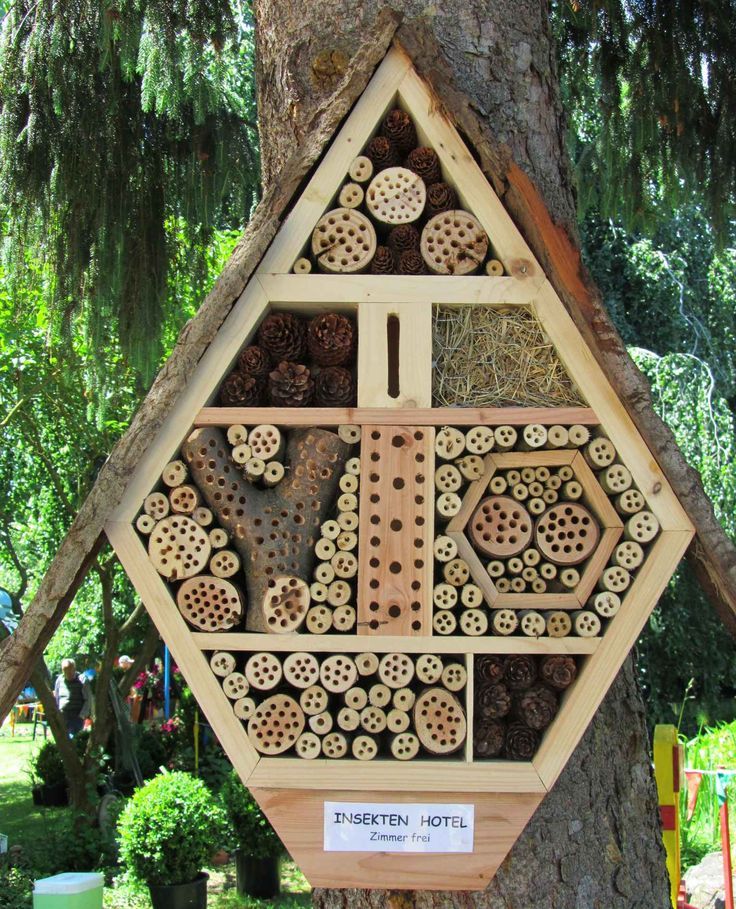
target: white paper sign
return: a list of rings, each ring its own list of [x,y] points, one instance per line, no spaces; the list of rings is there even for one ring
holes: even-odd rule
[[[474,824],[474,804],[416,804],[394,803],[332,802],[325,801],[324,806],[324,851],[447,853],[467,853],[473,851]]]

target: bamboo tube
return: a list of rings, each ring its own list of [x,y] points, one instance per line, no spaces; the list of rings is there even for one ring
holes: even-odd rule
[[[520,574],[524,567],[524,563],[522,558],[518,557],[513,557],[507,560],[506,567],[507,571],[512,574]]]
[[[525,566],[522,570],[521,575],[522,579],[529,583],[535,580],[540,576],[536,568],[532,566]]]
[[[437,498],[436,505],[436,509],[438,514],[441,519],[447,520],[455,516],[460,510],[462,503],[460,496],[454,492],[444,492]]]
[[[368,735],[357,735],[353,741],[351,746],[353,755],[357,760],[366,761],[373,760],[376,756],[378,752],[378,745],[375,739]]]
[[[641,544],[635,541],[631,540],[619,544],[614,553],[612,559],[615,564],[624,568],[629,571],[633,571],[641,565],[644,559],[644,552]]]
[[[536,476],[534,468],[530,467],[523,467],[520,472],[521,477],[521,481],[525,484],[529,484],[536,481]]]
[[[493,476],[489,482],[488,488],[490,492],[495,494],[500,495],[506,492],[508,485],[506,478],[498,474]]]
[[[359,517],[357,511],[340,512],[337,516],[336,520],[341,529],[344,530],[353,532],[357,530],[359,523]]]
[[[569,427],[569,442],[570,446],[579,448],[585,445],[590,440],[590,430],[585,426],[578,424]]]
[[[460,628],[463,634],[470,636],[481,636],[488,633],[488,617],[484,610],[477,608],[466,608],[460,612],[459,622]]]
[[[513,634],[518,627],[518,618],[515,612],[509,609],[501,609],[492,611],[491,625],[494,634],[506,636]]]
[[[353,512],[357,510],[358,506],[358,501],[356,495],[352,493],[344,493],[337,498],[337,506],[339,512]]]
[[[457,692],[463,689],[467,683],[467,672],[464,665],[458,662],[453,662],[444,667],[441,677],[441,681],[445,688],[452,692]]]
[[[559,638],[569,636],[572,630],[572,620],[567,612],[560,610],[548,611],[543,614],[546,622],[546,626],[548,635],[553,638]]]
[[[367,156],[361,155],[354,158],[348,169],[348,173],[351,179],[359,183],[368,183],[372,177],[374,169],[371,161]]]
[[[198,489],[192,485],[185,484],[170,490],[169,495],[169,499],[172,511],[179,514],[192,514],[199,504],[200,498]]]
[[[318,603],[322,603],[326,602],[327,596],[327,586],[320,582],[315,581],[310,586],[310,596],[311,602]]]
[[[233,424],[228,427],[226,435],[229,444],[233,446],[247,442],[248,436],[248,430],[244,425],[238,424]]]
[[[387,728],[390,732],[399,733],[406,731],[410,725],[410,718],[408,712],[394,708],[387,712]]]
[[[490,560],[487,565],[487,572],[491,578],[497,578],[502,577],[505,573],[505,566],[503,562],[499,560]]]
[[[516,469],[511,469],[506,472],[506,476],[505,476],[507,483],[508,487],[512,487],[521,482],[521,472]]]
[[[298,274],[305,275],[311,273],[312,269],[311,261],[305,257],[300,257],[294,262],[293,269],[294,274]]]
[[[514,576],[510,582],[510,586],[511,592],[516,593],[523,593],[526,589],[526,584],[524,580],[519,576]]]
[[[322,736],[327,734],[332,730],[334,723],[332,715],[327,711],[325,711],[309,717],[308,724],[311,730],[316,734]]]
[[[348,605],[342,605],[335,608],[333,615],[333,627],[340,632],[350,632],[355,626],[357,618],[355,607]]]
[[[449,463],[443,463],[436,469],[434,479],[436,489],[443,493],[450,493],[457,492],[463,484],[463,480],[462,475],[457,467]]]
[[[265,462],[263,459],[256,457],[251,457],[246,463],[244,469],[244,474],[247,480],[251,482],[255,482],[263,476],[265,472]]]
[[[413,732],[404,732],[394,736],[391,741],[390,748],[392,756],[396,759],[405,761],[414,759],[419,752],[420,746],[418,737]]]
[[[529,424],[523,428],[522,437],[522,441],[519,447],[523,450],[534,450],[542,448],[546,444],[548,436],[546,428],[540,424]]]
[[[569,444],[569,433],[566,427],[559,425],[554,425],[548,428],[548,433],[546,447],[552,449],[566,448]]]
[[[358,677],[358,669],[354,659],[347,655],[341,654],[336,654],[325,657],[320,667],[320,681],[322,685],[328,692],[335,693],[345,692],[354,685]]]
[[[613,443],[608,439],[604,437],[597,437],[590,441],[586,447],[584,452],[584,456],[589,465],[594,469],[599,470],[606,468],[613,464],[617,454]]]
[[[222,684],[223,690],[227,697],[233,700],[236,700],[247,695],[250,688],[249,682],[243,674],[237,671],[233,671],[223,678]]]
[[[332,558],[330,563],[338,579],[349,579],[356,576],[358,569],[358,563],[357,556],[352,552],[339,550]],[[350,534],[351,538],[356,536],[350,532],[344,532]],[[353,547],[357,546],[357,537]],[[343,540],[343,544],[350,541]]]
[[[650,542],[655,538],[659,531],[659,522],[653,513],[649,511],[640,511],[629,519],[626,523],[624,529],[624,535],[625,539],[635,541],[641,544],[645,544]]]
[[[169,487],[175,487],[183,485],[186,481],[188,477],[188,471],[186,466],[182,460],[175,460],[168,463],[163,469],[161,477],[165,485]]]
[[[483,602],[483,594],[481,589],[478,585],[469,583],[463,586],[461,590],[461,603],[468,608],[478,608]]]
[[[529,489],[527,485],[521,482],[514,485],[511,491],[512,497],[517,501],[522,502],[529,498]]]
[[[540,564],[539,569],[538,568],[541,577],[546,580],[552,580],[556,578],[558,571],[557,567],[553,564],[548,562],[544,562]]]
[[[605,618],[609,618],[615,615],[619,610],[621,606],[621,599],[616,593],[609,591],[603,591],[593,595],[588,601],[587,605],[593,609],[598,615]]]
[[[574,478],[574,472],[569,465],[562,465],[557,472],[557,474],[562,484],[563,483],[570,480]]]
[[[498,577],[494,582],[496,588],[498,593],[508,593],[511,589],[511,585],[510,580],[506,577]]]
[[[633,480],[631,473],[623,464],[613,464],[598,474],[598,480],[603,489],[609,495],[617,495],[627,490],[632,486]]]
[[[299,703],[304,713],[308,716],[315,716],[325,711],[329,701],[328,694],[321,685],[315,684],[301,692],[299,699]]]
[[[352,457],[347,460],[345,464],[345,472],[353,475],[360,476],[360,457]]]
[[[463,478],[471,482],[481,478],[484,472],[484,468],[483,459],[477,455],[465,455],[454,462],[462,474]]]
[[[367,732],[376,734],[385,731],[387,719],[385,711],[381,708],[375,706],[369,705],[360,712],[360,726]]]
[[[140,514],[136,520],[136,527],[139,532],[145,535],[151,534],[156,524],[155,518],[145,512]]]
[[[577,636],[584,637],[592,637],[596,636],[600,633],[601,627],[600,618],[593,612],[583,610],[575,613],[573,621],[574,632]]]
[[[362,433],[360,426],[355,424],[342,424],[338,426],[337,432],[340,439],[348,444],[355,444],[360,442]]]
[[[565,567],[559,574],[560,583],[565,587],[569,589],[574,589],[580,582],[580,574],[577,569],[570,567]]]
[[[495,443],[494,431],[489,426],[476,426],[467,431],[465,437],[465,442],[467,450],[473,455],[484,455],[491,451]]]
[[[416,697],[413,691],[409,688],[399,688],[394,691],[392,701],[394,708],[403,712],[408,712],[413,707]],[[420,674],[416,668],[417,676]],[[440,674],[441,676],[441,667]]]
[[[327,586],[335,580],[335,572],[331,562],[323,562],[316,565],[313,574],[316,581]]]
[[[322,749],[325,756],[332,759],[339,759],[345,756],[348,750],[348,741],[344,734],[337,732],[331,732],[322,739]]]
[[[464,559],[456,558],[443,565],[443,576],[447,582],[456,587],[462,586],[469,580],[470,574],[470,570],[468,564]]]
[[[155,492],[148,495],[144,500],[144,509],[145,513],[152,517],[157,521],[166,517],[170,511],[170,503],[168,497],[162,493]]]
[[[443,664],[440,657],[432,654],[422,654],[416,659],[415,670],[418,681],[428,685],[435,684],[441,677],[443,669]]]
[[[320,528],[322,536],[330,540],[336,540],[341,531],[340,525],[334,520],[331,519],[324,522]]]
[[[435,434],[435,452],[437,456],[445,460],[453,460],[459,457],[464,453],[465,447],[465,436],[461,431],[453,427],[444,426]]]
[[[279,484],[285,475],[285,469],[283,464],[278,461],[268,461],[265,465],[263,476],[263,481],[265,486],[271,488]]]
[[[516,430],[513,426],[503,425],[496,428],[494,432],[496,450],[505,451],[512,449],[516,443],[518,435]]]
[[[546,628],[546,623],[544,617],[538,612],[534,610],[524,610],[519,612],[520,626],[521,630],[524,635],[537,638],[545,634]]]
[[[364,652],[356,655],[355,662],[360,676],[369,676],[374,674],[378,671],[379,663],[379,659],[376,654],[368,652]]]
[[[523,551],[521,557],[524,565],[531,566],[537,566],[541,560],[541,554],[536,548],[530,548]]]
[[[246,464],[251,458],[253,456],[251,447],[247,443],[243,442],[234,446],[231,452],[231,456],[234,462],[242,466]]]
[[[209,663],[214,674],[223,678],[229,675],[235,670],[236,664],[236,659],[233,654],[225,651],[216,651],[211,657]]]
[[[311,760],[318,758],[321,752],[321,740],[315,733],[308,731],[302,733],[298,738],[294,746],[296,754],[302,759]]]
[[[617,594],[622,592],[628,588],[631,582],[631,576],[627,570],[620,566],[610,566],[603,571],[598,583],[598,589],[612,592]]]
[[[329,561],[336,552],[336,547],[333,541],[323,536],[323,537],[319,539],[315,545],[315,554],[317,558],[323,561]]]
[[[282,679],[283,671],[281,662],[274,654],[266,652],[258,652],[249,657],[245,665],[245,676],[251,687],[258,691],[269,691],[278,685]]]
[[[222,549],[213,554],[210,560],[209,567],[210,572],[216,577],[221,578],[228,578],[237,574],[241,566],[241,561],[239,556],[236,552],[226,549]]]
[[[385,683],[376,683],[369,688],[368,693],[368,703],[373,706],[382,708],[390,704],[391,700],[391,690]]]
[[[496,259],[490,259],[485,265],[486,274],[490,277],[499,277],[504,275],[504,269],[502,263]]]
[[[319,678],[319,664],[316,657],[312,654],[304,652],[294,652],[287,655],[283,662],[283,671],[285,680],[291,685],[297,688],[306,689],[318,682]]]
[[[457,556],[458,549],[455,540],[446,535],[440,535],[435,539],[433,548],[435,560],[442,562],[449,562]]]
[[[236,717],[242,720],[249,720],[254,714],[256,710],[256,701],[251,697],[241,697],[233,703],[233,711]]]
[[[644,509],[646,504],[644,497],[640,491],[634,488],[631,488],[618,496],[615,500],[614,505],[617,511],[623,515],[632,515],[637,513]]]
[[[434,604],[438,609],[445,610],[454,608],[458,601],[458,592],[456,587],[450,584],[444,582],[435,585],[433,591],[433,600]]]
[[[547,582],[543,579],[541,577],[537,577],[530,582],[531,589],[533,593],[538,594],[545,593],[547,590]]]
[[[544,482],[545,488],[557,490],[561,489],[562,481],[558,473],[554,475],[550,475],[548,479]]]
[[[259,424],[249,431],[248,443],[252,450],[252,456],[260,459],[264,461],[277,459],[278,455],[282,448],[283,440],[280,430],[275,426],[271,424]]]
[[[433,628],[436,633],[442,635],[451,635],[456,629],[457,625],[457,621],[453,613],[447,610],[439,610],[434,612],[433,621]]]
[[[208,527],[213,523],[214,519],[213,512],[205,506],[197,506],[192,513],[192,517],[201,527]]]
[[[305,623],[308,631],[313,634],[326,634],[330,629],[332,625],[332,613],[330,609],[323,605],[311,606],[308,611]]]
[[[350,586],[345,580],[339,579],[328,585],[327,603],[333,607],[337,607],[345,605],[349,602],[352,596],[352,591]]]
[[[578,500],[582,495],[582,485],[577,481],[571,480],[564,483],[562,489],[562,496],[563,500],[572,501]]]
[[[209,533],[208,537],[212,548],[218,549],[226,546],[229,541],[228,533],[223,528],[214,528]]]
[[[357,208],[362,204],[364,197],[364,192],[360,185],[351,182],[344,185],[341,189],[338,198],[339,206],[350,209]]]
[[[342,492],[351,493],[357,493],[359,486],[359,478],[351,474],[343,474],[340,478],[339,483],[339,487]]]
[[[539,498],[542,496],[544,489],[543,485],[538,481],[534,480],[528,484],[528,488],[529,496],[533,498]]]
[[[363,688],[357,687],[351,687],[344,695],[344,699],[347,706],[357,711],[362,710],[367,704],[368,698],[367,693]]]
[[[557,502],[559,498],[557,491],[551,488],[546,488],[543,492],[542,498],[543,502],[547,505],[553,504]]]

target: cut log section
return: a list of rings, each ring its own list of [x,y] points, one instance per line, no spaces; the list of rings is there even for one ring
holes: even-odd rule
[[[256,701],[251,697],[248,696],[237,699],[233,704],[233,711],[236,717],[242,720],[248,720],[254,715],[256,708]]]
[[[303,731],[305,722],[304,712],[292,697],[282,694],[277,694],[266,699],[258,707],[248,723],[248,736],[255,749],[265,755],[271,756],[280,754],[292,747]]]
[[[245,666],[245,675],[252,688],[258,691],[268,691],[276,687],[281,681],[283,673],[281,662],[275,655],[267,652],[258,652],[249,657]]]
[[[320,713],[309,717],[308,722],[309,727],[312,732],[321,736],[324,736],[332,730],[334,723],[332,715],[327,710]]]
[[[413,691],[408,688],[401,688],[393,692],[392,702],[395,709],[404,712],[408,712],[414,705],[416,697]]]
[[[333,626],[337,632],[350,632],[355,626],[357,618],[355,607],[348,605],[342,605],[334,609],[333,616]]]
[[[480,268],[488,252],[488,237],[480,224],[470,213],[460,210],[442,212],[432,217],[425,226],[422,232],[420,249],[426,265],[432,273],[448,275],[464,275],[473,273]]]
[[[312,760],[318,758],[321,752],[321,741],[319,737],[310,730],[301,734],[295,743],[295,752],[301,759]]]
[[[306,627],[310,634],[326,634],[332,626],[332,612],[327,606],[310,606],[306,619]]]
[[[264,462],[275,459],[281,450],[282,444],[282,438],[280,430],[276,426],[269,424],[262,424],[256,426],[250,430],[248,437],[248,443],[251,449],[252,457],[261,458]]]
[[[525,549],[532,537],[533,523],[530,515],[523,505],[508,496],[489,496],[481,501],[475,510],[468,524],[468,531],[473,543],[481,552],[492,557],[506,557],[515,555]]]
[[[177,592],[177,605],[182,616],[192,625],[202,631],[210,632],[227,631],[239,624],[242,619],[243,606],[241,596],[237,588],[229,581],[212,576],[200,575],[184,581]]]
[[[601,630],[601,625],[600,618],[594,612],[586,611],[578,611],[574,616],[573,623],[575,634],[581,637],[593,637],[598,635]]]
[[[223,549],[213,554],[210,560],[209,569],[214,576],[220,578],[229,578],[237,574],[241,566],[241,561],[237,553],[230,550]]]
[[[459,700],[445,688],[433,687],[422,692],[415,702],[413,716],[416,733],[422,745],[432,754],[451,754],[463,746],[467,732],[467,725],[465,715]]]
[[[404,167],[390,167],[381,171],[371,180],[365,195],[366,206],[371,215],[378,221],[384,224],[393,225],[410,223],[419,219],[423,212],[426,199],[426,187],[421,177]]]
[[[513,634],[518,627],[519,622],[516,614],[513,610],[507,609],[493,610],[491,624],[494,634],[505,636]]]
[[[385,711],[381,708],[371,705],[369,705],[360,712],[360,723],[362,728],[367,732],[375,734],[383,732],[386,727],[387,720]]]
[[[199,492],[194,486],[187,484],[171,489],[169,496],[172,511],[181,514],[191,514],[199,504]]]
[[[188,472],[186,466],[182,460],[175,460],[168,463],[164,468],[162,472],[162,480],[167,487],[175,487],[183,485],[186,481],[188,476]]]
[[[432,685],[439,681],[441,677],[443,669],[443,663],[439,656],[431,654],[422,654],[416,659],[415,669],[416,675],[420,682],[428,685]]]
[[[311,273],[312,269],[312,263],[308,258],[300,257],[294,262],[293,269],[294,274],[298,274],[303,275]]]
[[[346,691],[354,685],[358,677],[358,669],[353,659],[347,655],[335,654],[326,658],[322,663],[320,669],[320,682],[328,692],[338,693]]]
[[[635,541],[641,544],[645,544],[651,542],[656,536],[659,531],[659,523],[654,514],[648,511],[640,511],[629,519],[625,524],[624,535],[626,539]]]
[[[228,698],[233,700],[237,700],[247,695],[250,687],[246,678],[241,672],[233,671],[224,678],[222,684],[223,690]]]
[[[223,678],[235,670],[236,663],[236,659],[234,655],[225,651],[217,651],[210,657],[210,667],[215,675]]]
[[[360,676],[365,677],[375,674],[378,670],[379,666],[379,659],[374,653],[364,652],[356,655],[355,662]]]
[[[145,535],[151,534],[156,525],[156,520],[150,515],[144,512],[140,514],[136,520],[136,527],[139,532]]]
[[[460,614],[459,621],[460,628],[463,634],[470,636],[481,636],[487,634],[489,626],[487,614],[481,609],[473,608],[464,609]]]
[[[465,436],[461,431],[453,427],[445,426],[440,429],[436,434],[434,448],[437,456],[446,460],[453,460],[461,456],[465,449]]]
[[[144,504],[144,512],[149,515],[157,521],[166,517],[170,511],[170,505],[168,497],[162,493],[158,492],[154,492],[145,497]]]
[[[395,735],[391,741],[391,752],[394,758],[405,761],[414,759],[419,754],[420,744],[418,736],[411,732],[404,732]]]
[[[373,174],[373,164],[368,156],[360,155],[355,158],[351,163],[348,169],[348,173],[351,179],[359,183],[367,183],[371,178]]]
[[[354,687],[344,693],[344,699],[347,706],[357,711],[361,710],[368,704],[368,695],[364,688]]]
[[[217,549],[225,547],[229,541],[229,537],[226,531],[221,528],[214,528],[209,533],[208,537],[212,548]]]
[[[348,748],[348,742],[346,737],[340,732],[331,732],[322,739],[322,747],[325,757],[333,759],[338,759],[343,757],[347,754]]]
[[[477,455],[467,455],[456,460],[456,465],[465,479],[471,482],[480,479],[484,472],[484,468],[483,459]]]
[[[435,559],[441,562],[449,562],[457,556],[458,550],[456,541],[450,537],[445,535],[441,535],[434,540],[434,553]]]
[[[287,655],[283,663],[283,672],[285,680],[291,685],[300,689],[306,689],[318,682],[319,678],[319,663],[314,655],[306,652],[295,652]]]
[[[547,510],[537,523],[535,531],[535,539],[536,547],[547,560],[562,565],[577,565],[589,557],[597,546],[600,535],[600,529],[594,516],[582,505],[575,503],[566,503],[553,506]]]
[[[617,593],[609,591],[602,591],[591,597],[587,605],[592,608],[599,616],[606,618],[610,618],[618,612],[621,606],[621,600]]]
[[[202,506],[197,506],[192,513],[193,518],[201,527],[208,527],[213,523],[214,517],[213,513],[209,508]]]
[[[369,219],[357,210],[346,208],[338,208],[325,214],[318,222],[312,234],[312,251],[319,265],[324,271],[336,273],[356,273],[365,270],[374,256],[377,243],[375,230]]]
[[[387,716],[387,729],[391,732],[398,733],[406,731],[410,727],[411,720],[408,712],[394,708],[388,711]]]
[[[362,761],[366,761],[374,759],[378,752],[378,746],[375,739],[368,735],[358,735],[354,740],[352,744],[352,753],[355,758]]]
[[[491,451],[495,443],[495,436],[492,428],[487,426],[476,426],[467,431],[465,437],[466,443],[466,447],[470,454],[478,456],[486,454]]]
[[[415,670],[414,663],[411,657],[405,654],[397,653],[387,653],[380,660],[378,673],[382,682],[391,689],[398,689],[408,686],[413,679]]]
[[[445,688],[452,692],[457,692],[463,689],[467,682],[467,672],[464,666],[460,663],[453,663],[446,664],[442,672],[441,681]]]
[[[340,708],[337,717],[337,723],[340,729],[347,732],[355,731],[360,726],[360,715],[357,709],[347,706]]]
[[[292,576],[283,576],[273,579],[264,599],[263,612],[269,632],[276,633],[287,633],[297,630],[305,620],[309,609],[311,597],[308,585],[302,579]]]
[[[308,716],[314,716],[326,710],[329,702],[329,698],[327,692],[319,685],[315,684],[304,690],[301,694],[299,700],[300,705],[304,713]]]
[[[453,613],[447,610],[437,610],[433,617],[433,628],[435,633],[446,636],[454,633],[457,627],[457,620]]]
[[[364,191],[360,185],[353,182],[344,185],[341,189],[338,198],[338,202],[340,207],[351,209],[357,208],[363,203],[364,197]]]
[[[390,704],[391,700],[391,690],[386,684],[380,683],[376,683],[369,688],[368,695],[368,701],[369,705],[383,708]]]
[[[584,456],[589,465],[596,470],[600,470],[613,464],[616,457],[616,451],[612,442],[606,438],[602,437],[598,437],[589,442],[584,451]]]

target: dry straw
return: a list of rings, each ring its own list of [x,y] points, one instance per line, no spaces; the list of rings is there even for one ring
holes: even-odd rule
[[[525,308],[502,309],[480,306],[449,307],[435,306],[433,312],[433,406],[493,407],[514,405],[548,407],[586,405],[584,399],[568,375],[553,345],[532,313]]]

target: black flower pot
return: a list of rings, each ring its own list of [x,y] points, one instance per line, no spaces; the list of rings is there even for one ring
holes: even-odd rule
[[[39,806],[66,806],[68,803],[68,792],[66,782],[52,784],[41,784],[32,788],[32,794],[33,804]]]
[[[207,903],[207,889],[208,873],[201,872],[194,880],[186,883],[170,885],[160,885],[148,883],[153,909],[206,909]]]
[[[280,856],[270,856],[266,858],[257,858],[247,854],[239,849],[235,852],[237,892],[242,895],[248,895],[263,899],[269,899],[277,895],[280,889]]]

